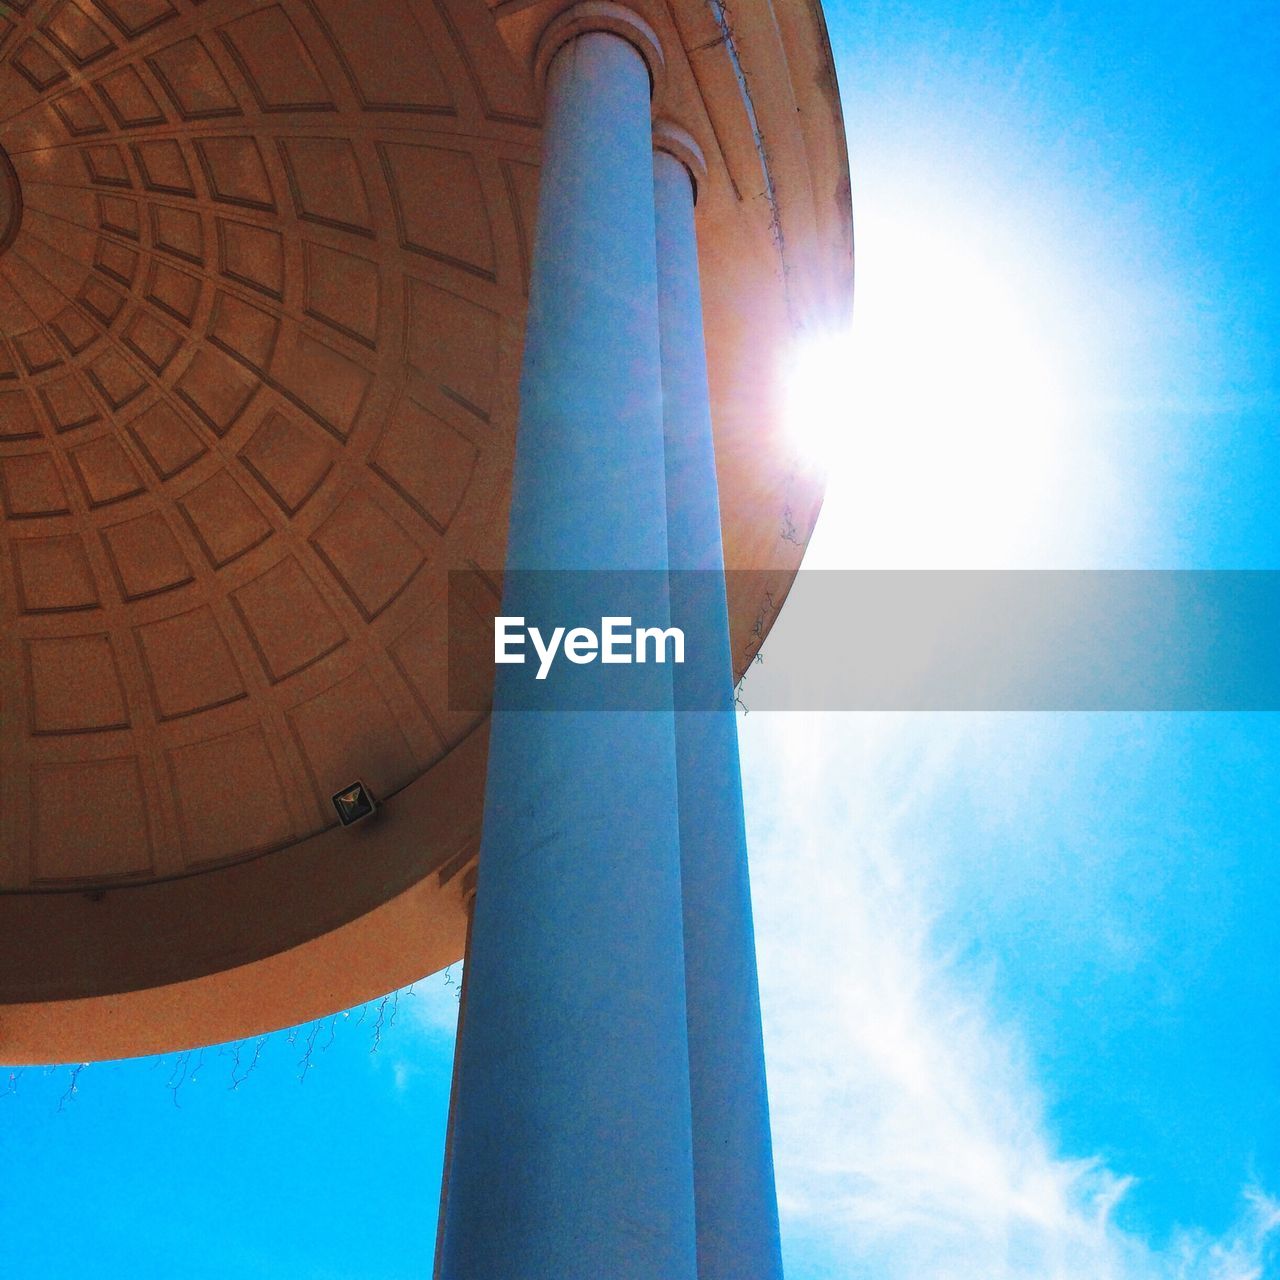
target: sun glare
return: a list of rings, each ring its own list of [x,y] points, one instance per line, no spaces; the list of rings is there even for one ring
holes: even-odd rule
[[[916,217],[860,221],[854,322],[850,332],[812,336],[792,351],[787,375],[789,428],[798,454],[828,477],[828,499],[819,551],[824,562],[892,567],[1006,567],[1028,563],[1050,510],[1068,502],[1078,421],[1066,344],[1052,324],[1052,283],[1037,277],[1035,260],[1019,261],[1014,246],[977,245]]]

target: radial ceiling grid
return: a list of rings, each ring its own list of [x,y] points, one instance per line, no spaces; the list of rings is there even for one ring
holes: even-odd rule
[[[126,0],[25,0],[0,16],[0,140],[22,185],[22,227],[0,258],[0,589],[2,593],[0,888],[64,887],[171,876],[226,864],[299,839],[333,822],[327,795],[358,774],[384,796],[419,776],[475,725],[448,709],[441,662],[447,568],[499,561],[536,177],[535,109],[491,26],[462,2],[287,0],[280,4]]]

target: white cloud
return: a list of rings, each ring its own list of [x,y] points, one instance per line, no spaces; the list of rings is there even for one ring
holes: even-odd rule
[[[1096,1156],[1072,1158],[1056,1149],[1036,1075],[1017,1030],[996,1016],[989,986],[997,977],[976,978],[938,945],[932,897],[938,890],[927,850],[907,846],[902,827],[954,761],[961,736],[938,734],[922,755],[920,735],[904,730],[908,718],[767,715],[742,721],[758,936],[780,1200],[785,1237],[812,1268],[792,1280],[849,1280],[866,1275],[886,1280],[1264,1280],[1267,1252],[1280,1232],[1280,1204],[1255,1188],[1246,1191],[1238,1224],[1221,1239],[1185,1230],[1162,1253],[1117,1226],[1113,1213],[1135,1181]]]
[[[1280,1231],[1280,1201],[1256,1187],[1248,1187],[1244,1194],[1244,1211],[1232,1231],[1220,1239],[1211,1239],[1198,1232],[1183,1232],[1176,1243],[1175,1252],[1180,1260],[1180,1268],[1170,1273],[1178,1280],[1264,1280],[1275,1273],[1267,1265],[1276,1260],[1277,1235]]]

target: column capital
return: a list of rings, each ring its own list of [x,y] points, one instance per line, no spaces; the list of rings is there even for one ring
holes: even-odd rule
[[[695,205],[700,186],[707,180],[707,166],[702,150],[691,134],[680,126],[665,118],[660,118],[654,121],[653,130],[654,151],[670,155],[683,164],[690,176],[693,185]]]
[[[547,72],[553,57],[565,44],[578,36],[594,32],[603,32],[617,35],[635,47],[645,62],[650,76],[651,100],[656,103],[660,100],[665,82],[665,61],[659,37],[650,24],[635,11],[613,0],[581,0],[557,14],[544,30],[535,49],[533,67],[535,84],[540,95],[545,91]]]

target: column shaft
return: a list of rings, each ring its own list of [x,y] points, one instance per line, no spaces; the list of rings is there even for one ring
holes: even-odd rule
[[[466,901],[467,923],[464,951],[464,963],[455,1036],[454,1056],[442,1167],[441,1184],[432,1277],[436,1280],[441,1280],[444,1236],[444,1224],[453,1151],[453,1143],[457,1102],[461,1043],[464,1036],[475,899],[472,893]]]
[[[688,661],[675,673],[677,762],[699,1280],[780,1280],[782,1272],[743,811],[717,483],[711,425],[691,178],[681,161],[659,151],[654,157],[669,544],[673,624],[686,630]]]
[[[504,688],[524,667],[498,670],[448,1196],[442,1263],[449,1280],[694,1280],[696,1269],[674,736],[671,711],[521,712],[504,707]],[[556,54],[549,69],[540,201],[527,324],[507,569],[666,569],[665,484],[648,73],[636,48],[612,34],[579,35]],[[507,573],[505,612],[510,612],[514,575]]]

